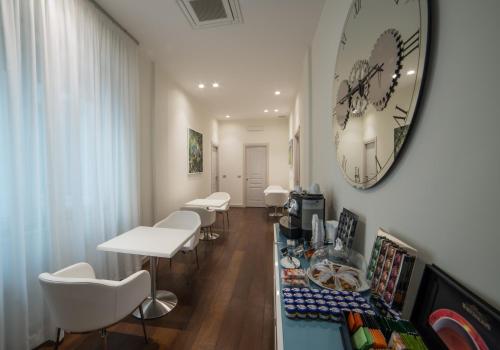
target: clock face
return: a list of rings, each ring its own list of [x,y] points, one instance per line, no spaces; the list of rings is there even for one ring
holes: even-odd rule
[[[346,180],[355,187],[363,189],[371,187],[381,180],[393,164],[405,141],[414,116],[421,88],[425,68],[428,33],[428,7],[427,0],[354,0],[347,16],[338,50],[333,86],[333,130],[336,147],[337,160]]]

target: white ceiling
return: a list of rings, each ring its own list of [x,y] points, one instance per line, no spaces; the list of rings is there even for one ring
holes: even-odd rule
[[[192,29],[175,0],[96,0],[100,5],[128,31],[139,40],[140,44],[152,58],[161,67],[189,93],[201,101],[214,118],[222,119],[228,114],[235,118],[248,118],[273,117],[290,114],[299,82],[302,64],[308,46],[311,42],[325,0],[240,0],[244,23],[205,29]],[[211,88],[212,81],[217,81],[221,86],[217,89]],[[204,82],[207,87],[202,90],[197,88],[198,82]],[[281,96],[274,96],[275,90],[281,90]],[[262,111],[266,108],[270,111],[266,114]],[[275,108],[279,109],[278,113],[273,112]]]

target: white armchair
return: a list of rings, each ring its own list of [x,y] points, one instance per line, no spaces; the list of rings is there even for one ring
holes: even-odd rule
[[[166,228],[183,229],[191,230],[196,231],[192,238],[181,248],[181,252],[195,252],[196,262],[198,269],[199,265],[197,247],[199,242],[200,236],[200,228],[202,223],[199,214],[191,210],[191,208],[184,208],[180,211],[176,211],[172,213],[166,218],[155,224],[154,227]],[[169,259],[171,266],[172,259]]]
[[[230,194],[226,192],[215,192],[208,196],[207,199],[218,199],[227,201],[227,203],[221,207],[219,207],[209,208],[215,210],[217,214],[221,214],[223,222],[222,221],[223,226],[223,230],[225,227],[225,223],[224,216],[226,217],[227,225],[227,230],[229,230],[229,213],[230,203],[229,203],[231,198]]]
[[[57,335],[55,349],[58,348],[61,330],[78,333],[101,330],[103,336],[106,335],[106,328],[118,322],[138,308],[142,317],[142,302],[148,297],[151,283],[149,272],[143,270],[135,273],[121,281],[96,279],[93,268],[89,264],[81,262],[53,273],[43,273],[38,276],[49,309],[57,327]],[[145,340],[147,344],[147,335],[143,316],[141,319]]]

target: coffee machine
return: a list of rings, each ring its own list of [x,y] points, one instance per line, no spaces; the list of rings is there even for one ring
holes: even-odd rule
[[[289,214],[288,217],[283,217],[280,222],[281,226],[287,226],[282,231],[285,236],[292,239],[298,239],[302,238],[307,241],[311,241],[312,229],[312,218],[314,214],[317,214],[319,219],[324,220],[325,216],[325,199],[323,195],[315,193],[315,194],[303,191],[299,192],[293,191],[290,194],[289,201],[287,204]],[[287,221],[283,223],[281,221]]]

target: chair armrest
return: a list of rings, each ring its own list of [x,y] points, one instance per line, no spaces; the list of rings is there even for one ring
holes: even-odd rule
[[[86,278],[95,279],[95,272],[90,264],[83,262],[75,264],[60,270],[52,274],[54,276],[64,278]]]
[[[151,280],[149,272],[144,270],[142,270],[135,273],[121,281],[115,283],[117,290],[116,313],[118,319],[126,316],[138,307],[150,294]]]

